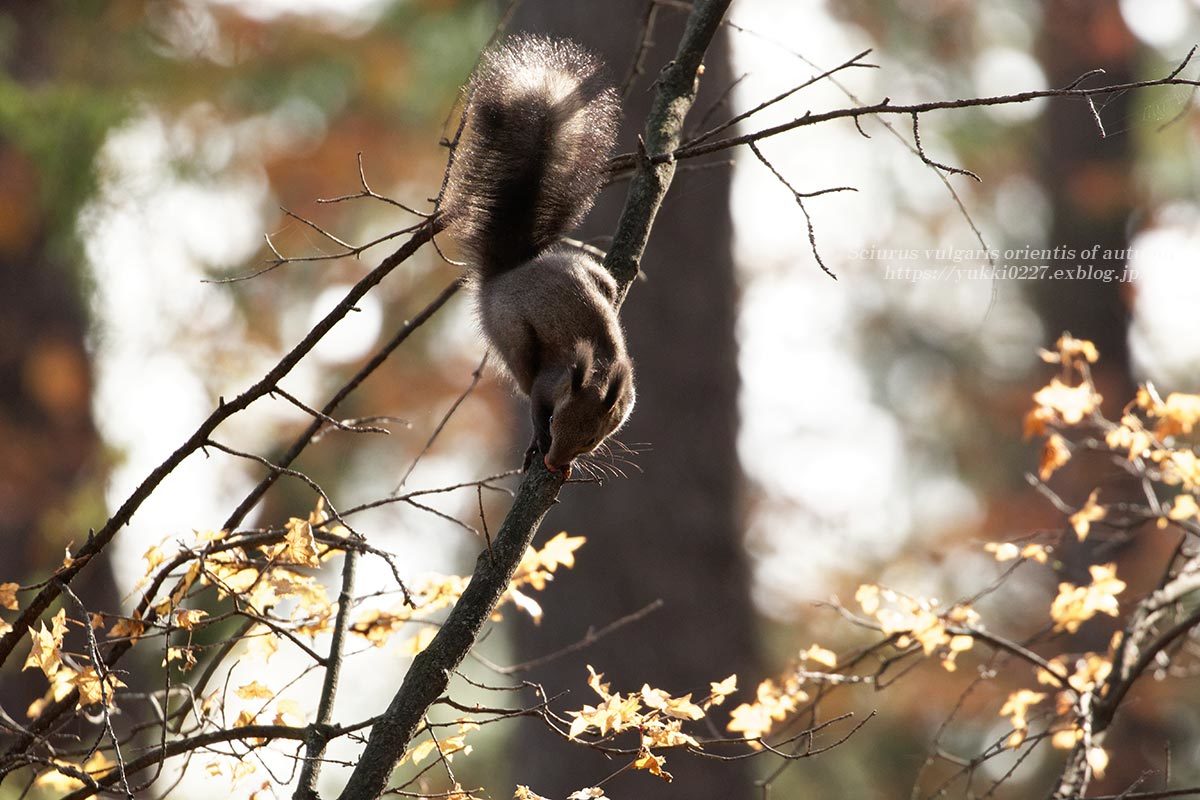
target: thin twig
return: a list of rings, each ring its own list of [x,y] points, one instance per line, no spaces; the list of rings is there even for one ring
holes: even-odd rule
[[[471,373],[472,377],[468,385],[458,396],[440,420],[421,450],[409,465],[392,494],[397,495],[420,462],[436,441],[451,418],[461,405],[473,391],[478,384],[489,355],[486,351],[475,370]]]
[[[350,550],[345,552],[337,610],[328,655],[325,662],[325,673],[315,721],[309,728],[309,735],[305,741],[305,756],[297,788],[292,800],[318,800],[316,787],[327,742],[326,736],[330,723],[342,665],[344,642],[350,610],[353,600],[355,576],[358,555],[356,551]]]

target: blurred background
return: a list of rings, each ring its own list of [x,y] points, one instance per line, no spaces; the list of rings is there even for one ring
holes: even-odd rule
[[[663,607],[582,652],[530,672],[551,691],[580,690],[589,663],[626,691],[647,682],[681,694],[737,671],[744,689],[777,672],[814,640],[838,650],[857,641],[818,600],[850,596],[864,580],[942,598],[974,593],[998,573],[982,544],[1062,524],[1025,481],[1037,454],[1021,437],[1021,418],[1047,373],[1035,354],[1066,329],[1099,345],[1098,386],[1112,417],[1145,379],[1168,391],[1200,390],[1200,118],[1194,93],[1178,86],[1111,96],[1098,106],[1105,138],[1084,102],[1046,101],[923,115],[921,140],[930,158],[977,172],[983,183],[931,170],[913,150],[909,118],[822,124],[763,141],[762,153],[797,190],[857,189],[806,199],[804,209],[752,153],[734,150],[679,171],[624,313],[639,377],[639,406],[623,440],[641,450],[626,479],[570,487],[542,530],[588,536],[577,565],[546,590],[542,624],[510,619],[482,644],[488,660],[511,664],[551,652],[661,598]],[[359,192],[358,152],[373,190],[426,210],[440,183],[447,115],[503,8],[469,0],[132,0],[31,3],[3,0],[0,16],[0,580],[41,581],[216,405],[257,379],[387,251],[385,246],[356,258],[289,264],[249,281],[204,283],[255,271],[269,255],[263,234],[288,257],[335,252],[318,232],[279,211],[281,205],[358,244],[414,221],[397,208],[368,200],[318,205],[315,200]],[[870,48],[877,70],[844,70],[741,124],[742,132],[862,101],[913,102],[1063,86],[1096,67],[1091,83],[1149,79],[1170,72],[1200,35],[1197,0],[1045,0],[1038,2],[738,0],[709,59],[691,125],[702,131]],[[452,403],[468,388],[483,352],[467,297],[457,296],[341,408],[345,417],[402,416],[390,437],[325,436],[298,464],[347,506],[391,493]],[[932,737],[976,668],[949,675],[931,663],[884,693],[845,694],[844,710],[881,713],[843,749],[787,768],[773,783],[779,797],[908,798]],[[262,473],[253,465],[216,453],[184,462],[87,573],[90,607],[128,604],[151,544],[218,526]],[[286,380],[287,391],[315,406],[459,272],[428,247],[385,280]],[[527,440],[523,408],[489,370],[404,485],[441,487],[518,466]],[[517,782],[558,798],[611,772],[603,757],[516,725],[489,727],[459,775],[505,798]],[[1175,777],[1200,781],[1200,705],[1187,682],[1167,693],[1145,686],[1113,741],[1117,754],[1101,788],[1118,791],[1163,762],[1163,742],[1173,742]],[[509,26],[572,36],[605,55],[618,80],[629,74],[647,4],[525,0]],[[357,529],[402,557],[405,576],[467,572],[479,545],[450,521],[414,507],[388,506],[363,517]],[[614,782],[611,797],[751,798],[767,761],[694,764],[675,756],[671,788],[638,774]],[[257,404],[222,428],[222,440],[271,458],[309,419],[281,399]],[[387,647],[352,660],[338,716],[365,716],[395,689],[408,659]],[[628,94],[621,150],[631,150],[656,72],[672,56],[686,12],[667,2],[657,8],[652,47]],[[1010,265],[1074,266],[1080,260],[1019,251],[1100,247],[1093,265],[1137,280],[992,280],[980,268]],[[1015,581],[1020,604],[984,605],[990,624],[1018,638],[1042,624],[1021,611],[1049,606],[1059,576],[1030,570]],[[969,756],[1002,734],[1002,685],[969,703],[951,742]],[[279,482],[250,522],[277,521],[312,509],[305,486]],[[1040,792],[1059,763],[1048,749],[1024,763],[1004,797]],[[0,704],[17,719],[45,686],[10,669],[1,676]],[[602,247],[624,199],[620,180],[606,190],[582,237]],[[1105,475],[1055,476],[1057,491],[1078,504]],[[470,490],[429,501],[442,514],[472,516],[477,500]],[[1154,542],[1122,552],[1123,573],[1154,568]],[[387,580],[386,567],[363,562],[359,587]],[[206,797],[205,776],[192,776],[177,796]],[[999,758],[980,769],[993,780],[1013,765]]]

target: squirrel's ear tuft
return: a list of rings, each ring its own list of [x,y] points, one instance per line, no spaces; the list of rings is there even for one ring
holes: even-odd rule
[[[580,391],[585,383],[592,368],[593,358],[593,349],[589,342],[580,341],[576,344],[571,369],[571,384],[573,393]]]
[[[630,370],[627,363],[619,362],[611,370],[610,382],[603,400],[603,406],[606,410],[613,408],[620,397],[627,389],[631,380]]]

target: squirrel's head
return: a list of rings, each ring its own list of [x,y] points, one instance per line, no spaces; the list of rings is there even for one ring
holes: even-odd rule
[[[593,451],[610,435],[623,425],[633,408],[635,396],[631,361],[625,356],[610,360],[595,359],[590,347],[582,343],[576,347],[574,360],[556,389],[553,413],[550,423],[551,445],[544,458],[547,468],[557,472],[566,469],[576,457]]]

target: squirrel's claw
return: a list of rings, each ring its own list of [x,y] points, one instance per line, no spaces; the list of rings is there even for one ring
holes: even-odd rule
[[[522,472],[528,472],[532,466],[536,457],[540,454],[536,436],[525,452],[523,460]]]

